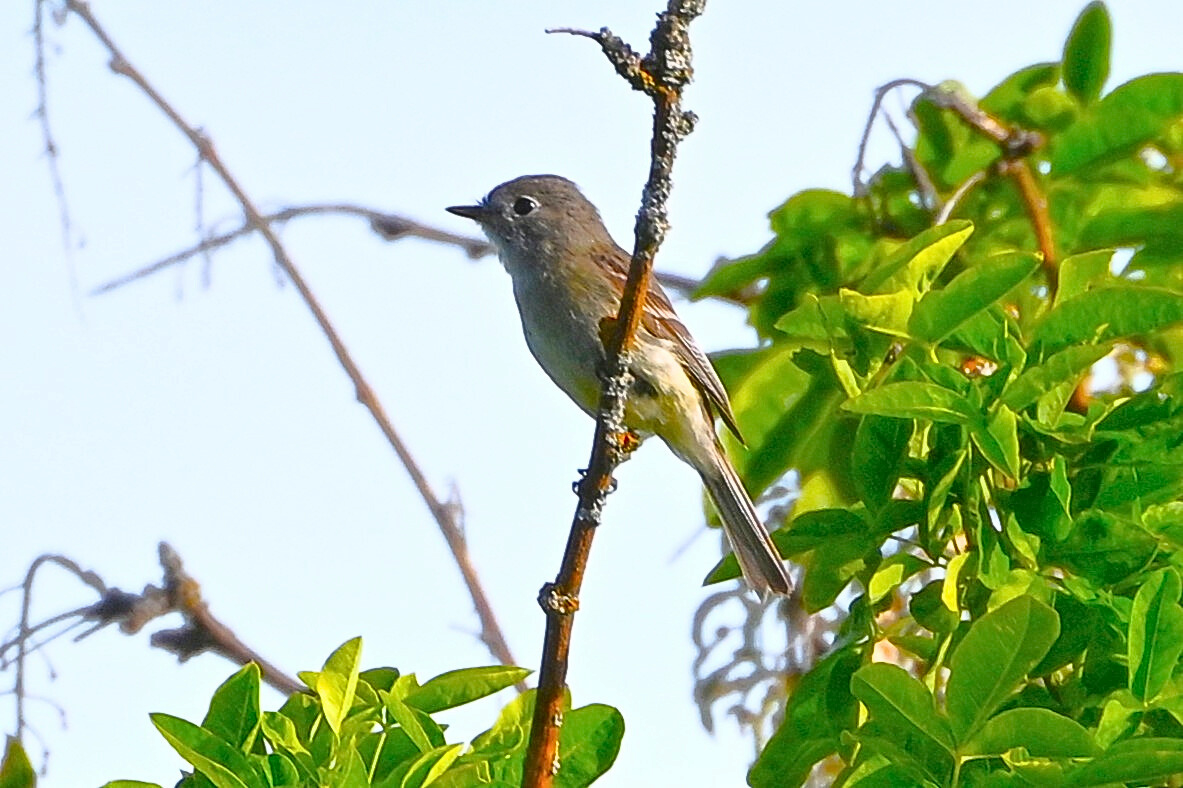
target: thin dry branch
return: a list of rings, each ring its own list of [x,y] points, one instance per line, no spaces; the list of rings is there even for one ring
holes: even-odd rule
[[[692,130],[695,116],[681,109],[681,94],[693,75],[688,25],[703,12],[706,0],[670,0],[650,37],[651,51],[643,58],[605,27],[596,33],[567,29],[559,31],[594,39],[621,76],[655,102],[650,169],[635,227],[635,241],[630,269],[614,331],[608,343],[604,379],[592,450],[587,471],[578,486],[579,500],[563,560],[555,582],[544,585],[538,600],[546,615],[546,629],[537,696],[522,785],[532,788],[550,787],[559,768],[558,748],[574,611],[578,609],[581,584],[596,527],[600,524],[603,506],[613,486],[612,472],[635,443],[622,422],[631,377],[628,371],[633,338],[641,318],[655,255],[668,227],[666,204],[671,188],[671,173],[678,143]]]
[[[406,238],[415,238],[458,247],[473,261],[494,254],[494,249],[487,240],[446,231],[403,216],[351,203],[326,203],[293,206],[262,216],[263,220],[274,227],[295,219],[312,216],[340,215],[355,216],[367,220],[372,230],[385,240],[392,242]],[[203,256],[255,232],[255,227],[248,222],[224,233],[204,235],[200,242],[180,251],[149,263],[133,271],[110,280],[91,289],[90,295],[101,295],[123,287],[199,256]],[[689,299],[703,282],[694,278],[667,272],[655,272],[656,279],[668,290]],[[714,294],[711,298],[741,306],[749,306],[758,294],[753,288],[747,288],[731,293]]]
[[[92,13],[88,3],[77,0],[66,0],[65,10],[78,16],[109,52],[111,70],[132,81],[192,144],[201,158],[219,178],[242,208],[246,225],[261,235],[269,246],[275,261],[294,285],[330,344],[338,361],[354,384],[358,401],[368,409],[408,473],[423,500],[427,505],[451,550],[473,601],[481,626],[481,638],[495,658],[504,664],[516,664],[469,556],[464,536],[449,507],[436,496],[421,469],[396,431],[378,399],[272,227],[222,161],[209,137],[196,127],[186,122],[179,113],[126,57]]]
[[[78,641],[111,624],[117,624],[124,634],[135,635],[156,618],[179,612],[185,621],[183,627],[154,633],[150,639],[151,645],[175,653],[182,662],[202,652],[213,652],[241,666],[254,661],[261,669],[262,680],[284,694],[304,691],[304,685],[274,666],[235,635],[233,631],[212,614],[202,596],[199,582],[185,571],[179,556],[167,543],[160,543],[159,557],[164,573],[163,587],[148,584],[139,595],[108,587],[98,574],[83,569],[69,557],[50,554],[39,556],[31,563],[21,587],[22,597],[21,621],[13,638],[0,644],[0,669],[15,665],[14,693],[16,701],[18,739],[25,726],[25,670],[28,656],[77,627],[89,624],[88,628],[73,638]],[[55,564],[95,591],[99,599],[95,603],[53,616],[36,623],[29,622],[34,581],[42,567]],[[63,621],[70,621],[69,625],[34,643],[34,637]]]
[[[484,240],[448,232],[405,217],[350,203],[324,203],[288,207],[261,217],[262,221],[273,228],[294,219],[311,216],[340,215],[354,216],[366,219],[373,231],[386,240],[392,241],[413,237],[459,247],[473,260],[493,254],[492,246]],[[255,232],[257,227],[248,221],[228,232],[209,235],[193,246],[152,262],[138,269],[101,284],[90,291],[90,295],[100,295],[153,275],[197,256],[207,254]]]

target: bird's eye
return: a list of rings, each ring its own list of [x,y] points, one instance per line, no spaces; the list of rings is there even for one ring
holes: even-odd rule
[[[516,199],[511,207],[514,213],[520,216],[527,215],[536,209],[539,205],[538,201],[530,197],[523,196]]]

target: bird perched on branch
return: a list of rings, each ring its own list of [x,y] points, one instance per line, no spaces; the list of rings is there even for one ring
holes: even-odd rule
[[[596,415],[601,391],[600,372],[605,362],[604,329],[617,318],[631,257],[613,241],[597,210],[570,180],[554,175],[524,176],[497,186],[477,205],[449,207],[447,211],[476,221],[490,239],[510,276],[528,348],[546,373],[585,413]],[[624,426],[641,437],[656,435],[699,474],[719,512],[726,533],[748,585],[762,596],[791,593],[787,570],[740,479],[719,442],[714,423],[716,416],[738,437],[739,431],[724,388],[709,360],[680,321],[661,286],[651,279],[631,356],[632,384],[625,409]]]

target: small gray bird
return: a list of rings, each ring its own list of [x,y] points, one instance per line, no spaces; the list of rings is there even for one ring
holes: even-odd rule
[[[596,415],[601,389],[599,373],[605,359],[602,328],[617,316],[631,257],[613,241],[597,210],[570,180],[552,175],[523,176],[494,188],[478,205],[449,207],[448,212],[475,220],[490,239],[510,276],[528,348],[546,373],[586,414]],[[720,514],[725,531],[749,586],[762,596],[791,593],[791,584],[784,564],[716,435],[714,421],[717,415],[736,436],[740,434],[724,388],[710,362],[677,317],[665,292],[651,279],[630,367],[634,382],[626,405],[625,425],[641,437],[657,434],[680,459],[698,471]]]

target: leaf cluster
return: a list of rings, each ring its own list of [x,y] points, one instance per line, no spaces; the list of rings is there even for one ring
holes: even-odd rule
[[[474,701],[519,683],[530,671],[521,668],[497,666],[450,671],[420,684],[414,674],[403,674],[391,667],[360,671],[361,639],[352,639],[331,654],[321,671],[299,674],[310,690],[290,697],[277,712],[260,710],[260,670],[252,662],[237,672],[216,690],[201,725],[167,714],[152,714],[152,723],[193,770],[177,786],[187,788],[404,788],[520,785],[534,704],[534,690],[522,693],[504,707],[492,727],[468,743],[448,743],[445,727],[433,715]],[[616,709],[598,703],[571,710],[569,697],[560,739],[561,766],[554,784],[571,788],[588,785],[609,768],[616,757],[623,734],[623,719]],[[124,780],[109,783],[104,788],[148,788],[149,783]]]
[[[1158,779],[1183,771],[1183,607],[1179,606],[1183,529],[1183,410],[1177,364],[1183,345],[1183,73],[1135,78],[1105,95],[1111,24],[1103,3],[1083,10],[1064,48],[1063,61],[1022,68],[978,101],[954,83],[925,90],[910,107],[916,135],[898,167],[885,167],[852,196],[818,189],[798,193],[770,215],[775,238],[760,252],[719,269],[700,289],[703,296],[761,286],[749,318],[764,340],[760,348],[719,359],[748,448],[731,447],[749,490],[762,492],[792,470],[800,474],[802,492],[790,521],[773,535],[783,554],[806,568],[801,600],[809,612],[849,599],[849,612],[831,654],[798,679],[781,725],[749,775],[756,786],[799,784],[826,760],[840,785],[1093,785]],[[716,581],[739,575],[730,556],[707,579]]]

